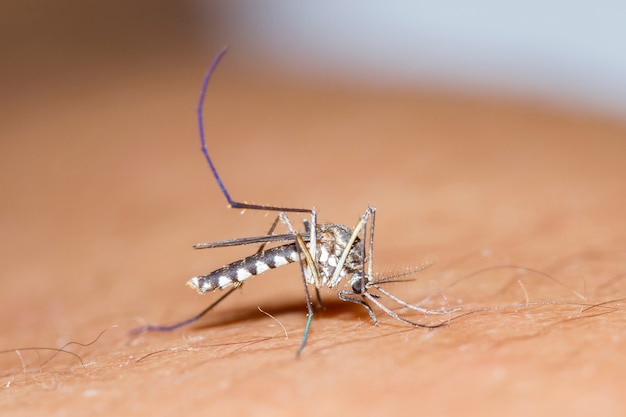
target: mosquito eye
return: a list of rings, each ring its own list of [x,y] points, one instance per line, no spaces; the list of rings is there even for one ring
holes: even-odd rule
[[[362,283],[362,279],[358,278],[360,279],[355,280],[352,285],[352,289],[354,293],[358,293],[358,294],[362,293],[363,287]]]

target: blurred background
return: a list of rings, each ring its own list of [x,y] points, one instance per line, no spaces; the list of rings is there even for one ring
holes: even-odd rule
[[[555,0],[504,2],[481,0],[360,2],[323,0],[294,2],[284,1],[117,0],[101,1],[56,0],[3,1],[0,16],[2,110],[5,116],[25,89],[78,78],[85,72],[107,72],[111,66],[125,66],[142,62],[163,65],[156,57],[170,56],[172,66],[185,57],[208,60],[221,45],[230,44],[232,65],[255,72],[270,71],[281,76],[306,77],[320,81],[401,88],[441,89],[513,96],[564,106],[577,107],[622,117],[626,114],[626,3],[618,0],[601,0],[593,2]]]

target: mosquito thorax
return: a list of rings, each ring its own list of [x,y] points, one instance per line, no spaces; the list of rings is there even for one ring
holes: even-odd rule
[[[317,226],[316,247],[316,260],[319,277],[319,282],[316,282],[312,272],[309,268],[305,268],[305,274],[309,283],[324,286],[334,287],[339,282],[332,282],[330,281],[340,261],[342,255],[346,249],[353,233],[352,229],[344,225],[338,224],[323,224]],[[357,237],[349,250],[348,255],[342,269],[339,274],[340,281],[346,276],[362,270],[363,260],[363,244],[360,238]],[[310,242],[306,245],[310,251],[312,243]]]

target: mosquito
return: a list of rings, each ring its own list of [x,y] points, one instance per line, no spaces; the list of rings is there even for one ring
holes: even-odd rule
[[[373,323],[378,326],[378,319],[369,303],[375,305],[391,317],[414,327],[427,328],[442,327],[446,322],[432,325],[417,323],[402,317],[381,302],[381,298],[386,297],[403,307],[426,314],[446,315],[456,311],[462,307],[438,310],[431,310],[407,303],[380,287],[384,283],[397,282],[397,278],[417,271],[417,269],[390,277],[376,279],[373,272],[373,254],[375,215],[375,206],[368,206],[353,228],[341,224],[327,223],[318,223],[316,209],[289,208],[235,201],[228,192],[207,149],[203,119],[203,108],[209,82],[216,68],[228,49],[224,47],[214,58],[203,80],[197,110],[198,125],[202,152],[221,191],[231,208],[242,210],[255,210],[277,212],[277,216],[266,235],[254,237],[247,237],[194,244],[193,249],[201,249],[259,244],[259,249],[253,254],[209,273],[191,278],[186,284],[201,294],[218,290],[227,290],[215,301],[195,316],[172,325],[147,325],[134,330],[135,333],[146,331],[170,331],[197,321],[245,283],[247,279],[278,267],[299,262],[308,313],[303,337],[297,352],[298,357],[306,345],[314,312],[312,298],[308,287],[313,286],[319,303],[321,304],[319,290],[324,287],[333,289],[346,279],[348,288],[337,292],[339,300],[355,303],[364,307]],[[288,213],[304,213],[310,218],[304,221],[304,231],[300,232],[295,229],[288,217]],[[279,222],[286,228],[287,234],[273,234]],[[282,243],[277,246],[265,249],[267,243]]]

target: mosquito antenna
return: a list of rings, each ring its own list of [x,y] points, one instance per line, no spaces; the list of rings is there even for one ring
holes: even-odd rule
[[[225,197],[229,205],[233,208],[250,209],[275,211],[294,212],[311,213],[312,209],[292,208],[285,208],[262,205],[251,204],[238,202],[233,200],[227,190],[208,152],[206,144],[205,133],[203,119],[203,110],[205,98],[209,82],[214,72],[222,58],[228,50],[228,46],[224,46],[214,58],[203,80],[201,91],[197,108],[197,113],[200,139],[202,151],[207,162],[217,183]]]
[[[371,285],[377,285],[391,283],[396,283],[414,281],[414,278],[410,278],[400,279],[417,273],[425,270],[433,266],[435,264],[429,261],[426,261],[421,264],[414,266],[409,267],[404,271],[392,274],[393,275],[382,275],[374,274],[379,276],[379,278],[372,277],[369,283]]]

